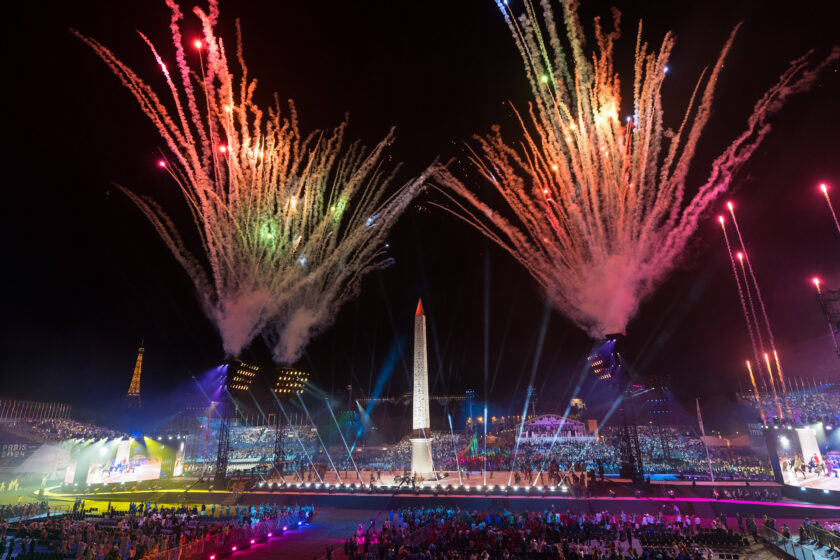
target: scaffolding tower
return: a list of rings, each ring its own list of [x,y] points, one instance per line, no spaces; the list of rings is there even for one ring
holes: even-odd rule
[[[620,352],[624,337],[620,334],[607,335],[600,346],[591,353],[587,360],[590,372],[598,381],[612,388],[616,397],[620,400],[617,412],[619,439],[619,447],[621,464],[620,475],[638,481],[643,479],[644,469],[639,440],[636,419],[633,414],[631,400],[645,390],[631,383],[628,369],[624,367]]]
[[[309,378],[309,373],[295,368],[281,367],[275,373],[273,390],[278,409],[275,430],[273,465],[275,470],[282,475],[285,465],[285,450],[284,431],[286,414],[282,404],[295,395],[299,395],[303,393]]]

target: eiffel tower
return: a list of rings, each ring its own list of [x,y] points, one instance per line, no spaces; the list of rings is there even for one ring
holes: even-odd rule
[[[128,391],[125,398],[127,407],[132,408],[138,408],[142,405],[140,393],[140,386],[142,363],[144,351],[144,345],[142,340],[138,353],[136,363]]]

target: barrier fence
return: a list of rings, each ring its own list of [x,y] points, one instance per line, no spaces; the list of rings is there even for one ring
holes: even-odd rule
[[[429,521],[417,528],[406,536],[402,543],[403,545],[416,546],[426,541],[433,533],[434,525],[434,521]],[[379,557],[379,548],[383,544],[377,541],[368,543],[367,552],[375,557]],[[326,560],[326,555],[317,558],[317,560]]]
[[[759,528],[759,534],[767,543],[772,545],[798,560],[815,560],[814,552],[804,547],[790,539],[764,525]]]
[[[840,553],[840,535],[826,530],[823,528],[810,524],[803,527],[803,532],[808,539],[820,547],[826,547],[836,553]]]
[[[275,533],[281,533],[289,528],[298,526],[298,522],[301,521],[299,514],[289,513],[273,519],[262,521],[250,526],[238,527],[222,532],[150,555],[144,555],[144,560],[187,560],[193,558],[203,558],[207,560],[216,560],[239,550],[247,549],[253,544],[264,541]]]
[[[52,505],[45,509],[39,509],[29,514],[16,516],[10,514],[5,520],[10,523],[25,522],[32,520],[44,519],[55,516],[60,516],[65,515],[71,512],[71,506],[67,505]]]

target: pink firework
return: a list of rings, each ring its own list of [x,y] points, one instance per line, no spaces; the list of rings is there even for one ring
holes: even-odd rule
[[[542,0],[539,9],[525,2],[525,13],[517,17],[505,1],[497,0],[523,61],[533,98],[526,111],[515,111],[522,131],[515,140],[505,138],[497,126],[490,135],[477,137],[470,160],[495,193],[485,197],[446,168],[437,174],[437,181],[452,203],[440,205],[480,230],[519,261],[541,285],[553,306],[595,337],[624,330],[640,304],[676,265],[704,212],[728,188],[735,174],[770,131],[768,120],[790,96],[811,86],[819,70],[840,55],[836,50],[824,61],[811,65],[809,55],[793,61],[780,78],[757,102],[743,132],[713,161],[707,180],[699,186],[686,184],[689,168],[712,110],[716,84],[737,29],[732,32],[712,66],[701,75],[675,130],[666,128],[661,95],[675,38],[668,32],[658,50],[643,42],[641,25],[637,34],[631,115],[621,118],[630,105],[622,105],[619,78],[614,66],[614,46],[618,38],[618,11],[613,12],[613,29],[608,31],[595,19],[595,51],[588,55],[575,1],[562,2],[562,21],[557,21],[550,0]],[[500,197],[505,203],[498,209],[483,201]]]

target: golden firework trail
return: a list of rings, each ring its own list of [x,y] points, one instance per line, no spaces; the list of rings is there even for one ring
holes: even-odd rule
[[[187,248],[181,229],[160,204],[123,187],[119,187],[141,209],[195,285],[205,311],[219,330],[226,354],[235,356],[262,332],[271,342],[277,362],[290,362],[299,357],[309,338],[329,325],[341,305],[357,293],[364,273],[390,263],[383,245],[391,227],[422,186],[424,175],[388,192],[397,166],[387,164],[386,152],[394,137],[392,129],[372,150],[346,140],[347,119],[332,130],[301,133],[294,105],[282,107],[276,94],[274,104],[263,108],[255,100],[257,81],[250,76],[244,60],[239,26],[233,59],[214,29],[219,16],[217,0],[210,0],[208,11],[193,9],[203,28],[201,39],[187,40],[181,33],[182,12],[175,0],[166,0],[171,13],[170,29],[174,47],[174,60],[166,58],[141,32],[161,71],[167,87],[161,94],[95,39],[76,34],[100,56],[134,96],[156,128],[168,151],[158,164],[173,177],[191,211],[203,252],[199,257]]]

